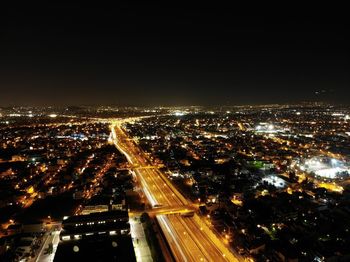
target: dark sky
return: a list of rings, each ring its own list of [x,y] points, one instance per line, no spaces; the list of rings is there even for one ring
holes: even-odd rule
[[[349,28],[347,18],[340,14],[336,16],[301,14],[291,16],[284,13],[278,15],[261,12],[257,15],[243,15],[240,9],[226,6],[215,6],[211,5],[181,6],[162,6],[158,4],[121,4],[117,7],[105,7],[70,5],[44,6],[39,7],[23,6],[2,8],[0,16],[0,106],[13,105],[69,105],[92,104],[141,105],[227,105],[270,103],[282,103],[318,100],[350,104]]]

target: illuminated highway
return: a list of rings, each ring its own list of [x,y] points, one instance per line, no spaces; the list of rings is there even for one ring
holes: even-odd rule
[[[174,256],[177,261],[242,261],[243,259],[237,254],[233,254],[226,246],[223,241],[216,236],[199,216],[195,215],[191,217],[182,216],[181,213],[193,210],[194,206],[186,199],[182,196],[158,168],[149,168],[150,164],[144,154],[134,142],[128,136],[121,127],[123,121],[114,121],[111,127],[111,140],[115,145],[126,157],[129,163],[134,167],[133,172],[139,180],[143,190],[148,200],[154,209],[152,213],[158,214],[157,219],[168,242]],[[125,122],[134,120],[126,119]],[[159,213],[155,212],[159,209]]]

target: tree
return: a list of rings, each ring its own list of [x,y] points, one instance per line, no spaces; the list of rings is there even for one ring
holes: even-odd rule
[[[47,250],[47,254],[52,254],[53,252],[53,245],[54,244],[50,243],[49,242]]]
[[[140,217],[140,221],[141,223],[145,223],[145,222],[149,221],[149,217],[148,213],[144,212],[145,213],[142,213]]]

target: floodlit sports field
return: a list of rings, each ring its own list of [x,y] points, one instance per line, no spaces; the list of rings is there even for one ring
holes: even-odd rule
[[[314,157],[312,158],[307,160],[300,166],[302,170],[306,171],[311,173],[312,172],[316,174],[316,176],[332,179],[335,179],[339,177],[344,173],[350,174],[350,168],[348,164],[342,161],[334,159],[326,158]]]

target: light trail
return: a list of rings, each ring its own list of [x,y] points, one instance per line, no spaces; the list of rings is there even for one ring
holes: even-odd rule
[[[169,228],[168,221],[166,221],[166,217],[164,215],[161,215],[157,216],[157,218],[160,223],[161,227],[165,227],[167,232],[169,233],[172,238],[172,239],[176,246],[183,260],[184,261],[188,261],[187,258],[183,252],[175,236],[176,232],[175,235],[173,231],[170,227]],[[163,231],[165,231],[164,228]]]
[[[175,257],[180,261],[241,261],[244,259],[237,254],[233,254],[217,236],[207,227],[202,219],[196,215],[190,218],[184,218],[178,213],[193,211],[193,205],[176,189],[162,172],[156,168],[141,168],[151,166],[144,153],[128,136],[122,129],[121,125],[129,120],[127,119],[119,121],[114,121],[111,126],[111,136],[115,145],[126,157],[129,163],[136,167],[133,172],[139,180],[145,194],[149,202],[155,207],[155,205],[161,205],[161,207],[153,210],[159,210],[159,213],[151,211],[153,213],[158,214],[157,219],[170,246]],[[173,215],[166,216],[164,213]],[[133,121],[137,120],[134,117]]]

